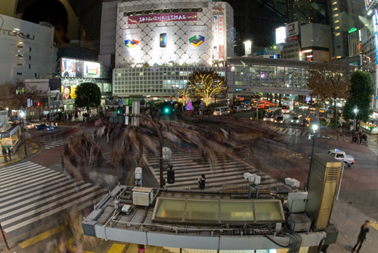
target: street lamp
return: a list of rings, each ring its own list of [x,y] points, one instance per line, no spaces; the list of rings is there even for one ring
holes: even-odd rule
[[[25,160],[27,157],[27,150],[26,146],[25,133],[25,125],[24,125],[25,123],[24,118],[25,114],[23,110],[21,109],[20,113],[19,114],[20,118],[21,116],[22,121],[22,125],[21,125],[23,129],[22,128],[23,136],[24,146],[25,156]]]
[[[356,118],[359,111],[357,105],[355,105],[353,110],[355,114],[354,119],[354,125],[353,123],[354,126],[354,130],[357,130],[357,125]]]
[[[309,184],[311,175],[312,165],[314,149],[315,144],[316,132],[317,131],[319,127],[318,124],[313,124],[312,126],[313,134],[311,136],[313,142],[312,143],[312,149],[310,162],[310,166],[308,175],[307,184],[307,191],[309,188]]]

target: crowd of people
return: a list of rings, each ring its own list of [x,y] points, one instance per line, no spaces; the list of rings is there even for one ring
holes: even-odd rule
[[[356,133],[355,131],[352,131],[352,143],[363,144],[367,145],[367,136],[365,132],[364,131],[360,131]]]

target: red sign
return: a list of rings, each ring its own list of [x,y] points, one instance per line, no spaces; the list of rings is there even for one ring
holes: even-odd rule
[[[152,23],[159,22],[167,22],[188,21],[197,21],[197,13],[195,12],[192,12],[188,13],[174,13],[154,14],[135,16],[128,16],[128,24]]]
[[[299,35],[295,35],[295,36],[288,37],[284,40],[286,40],[286,42],[297,40],[299,39]]]

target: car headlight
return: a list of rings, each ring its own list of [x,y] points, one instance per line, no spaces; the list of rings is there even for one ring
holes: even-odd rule
[[[292,119],[291,122],[294,122]]]

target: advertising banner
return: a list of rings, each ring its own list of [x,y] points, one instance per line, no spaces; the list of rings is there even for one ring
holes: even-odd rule
[[[188,33],[187,31],[188,38],[187,45],[188,45],[187,49],[187,53],[192,53],[199,54],[206,53],[207,47],[207,26],[188,26]]]
[[[131,24],[152,23],[161,22],[168,22],[189,21],[197,21],[197,12],[190,12],[188,13],[173,13],[153,14],[143,15],[133,16],[129,16],[127,17],[128,19],[127,23],[130,25]]]
[[[219,28],[218,32],[219,38],[219,58],[220,60],[224,60],[224,31],[225,33],[223,21],[224,19],[223,15],[219,15],[219,25],[218,23]]]
[[[173,27],[155,27],[154,30],[154,44],[153,49],[158,52],[172,52],[173,44],[174,46],[173,35]]]
[[[83,65],[83,61],[76,60],[74,59],[62,58],[61,63],[61,77],[73,77],[80,78],[82,77]]]
[[[100,78],[100,64],[95,62],[88,62],[84,61],[84,77],[96,78]]]
[[[276,29],[276,44],[278,44],[285,43],[286,39],[286,28],[284,27],[280,27]]]
[[[122,32],[123,44],[122,51],[122,55],[125,56],[137,54],[140,52],[140,41],[141,41],[140,37],[140,33],[141,29],[137,28],[139,29],[124,29]]]
[[[296,40],[300,39],[299,38],[299,21],[295,21],[295,22],[288,24],[285,26],[286,32],[286,42]]]
[[[219,19],[218,15],[214,15],[214,29],[213,27],[214,35],[214,42],[213,46],[214,50],[214,59],[217,60],[219,59],[219,54],[218,50],[219,44],[219,32],[218,34],[219,28]]]
[[[75,99],[76,97],[76,86],[72,86],[68,84],[64,85],[62,85],[61,88],[61,92],[63,92],[63,100],[68,100]]]
[[[245,55],[251,55],[252,53],[252,49],[251,51],[252,45],[252,41],[248,40],[249,41],[244,42],[245,50]]]

